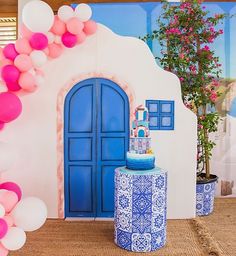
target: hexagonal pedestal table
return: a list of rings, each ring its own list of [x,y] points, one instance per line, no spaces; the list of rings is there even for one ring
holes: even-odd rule
[[[154,251],[164,246],[166,241],[166,210],[167,188],[167,172],[157,167],[151,170],[140,171],[130,170],[125,167],[120,167],[115,170],[115,213],[114,217],[115,225],[115,243],[120,247],[127,250],[137,252],[147,252]]]

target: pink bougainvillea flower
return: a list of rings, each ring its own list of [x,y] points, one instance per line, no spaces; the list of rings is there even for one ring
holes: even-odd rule
[[[216,87],[219,86],[220,83],[218,82],[220,81],[214,80],[212,81],[212,85]]]
[[[214,42],[214,38],[213,37],[209,37],[208,40],[209,43],[213,43]]]
[[[210,32],[215,32],[215,31],[214,27],[210,27]]]
[[[212,96],[214,95],[210,96],[211,101],[214,102],[216,101],[217,97],[218,96]]]
[[[211,91],[210,100],[213,102],[215,102],[217,98],[217,93],[213,90]]]
[[[180,53],[179,56],[181,59],[184,59],[184,53]]]
[[[192,65],[189,66],[190,71],[195,72],[196,72],[196,66]]]
[[[207,45],[203,47],[202,50],[207,51],[211,50],[210,49]]]

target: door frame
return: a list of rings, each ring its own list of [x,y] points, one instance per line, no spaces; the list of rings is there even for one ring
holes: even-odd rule
[[[67,123],[69,119],[70,107],[70,102],[73,96],[81,89],[86,86],[92,86],[92,91],[94,100],[92,104],[92,109],[93,113],[91,130],[92,134],[93,151],[91,153],[94,157],[91,163],[93,167],[91,176],[92,210],[91,212],[74,212],[70,210],[70,190],[69,179],[70,175],[69,168],[74,165],[69,162],[68,155],[70,137],[75,136],[66,129],[64,129],[64,160],[64,182],[65,214],[67,218],[75,217],[90,218],[113,217],[113,211],[103,211],[103,190],[102,173],[103,165],[112,166],[115,164],[114,160],[109,160],[110,164],[103,162],[101,155],[101,142],[102,138],[106,138],[112,137],[118,133],[114,131],[110,135],[109,133],[100,131],[102,123],[102,115],[101,108],[103,100],[102,95],[103,87],[99,88],[99,86],[107,86],[116,92],[124,101],[124,129],[122,133],[125,140],[124,148],[125,146],[125,151],[128,150],[130,125],[130,113],[129,98],[125,91],[116,83],[108,79],[93,77],[94,78],[87,79],[75,84],[66,95],[64,103],[64,115],[65,125],[69,125]],[[78,163],[76,165],[81,166],[85,163]],[[125,158],[120,165],[124,165]],[[79,138],[80,134],[78,134]]]
[[[64,187],[64,103],[66,96],[73,86],[78,83],[84,80],[91,78],[102,78],[107,79],[112,81],[122,88],[128,97],[129,101],[130,111],[130,124],[132,120],[135,107],[134,103],[135,95],[134,91],[130,85],[125,81],[118,78],[114,75],[109,74],[104,72],[102,73],[92,72],[90,73],[86,73],[70,79],[66,84],[62,84],[61,88],[58,92],[57,97],[56,107],[57,115],[56,125],[57,133],[57,146],[56,150],[57,158],[57,179],[58,187],[57,191],[58,213],[58,218],[63,219],[65,218],[65,209],[64,204],[65,206]]]

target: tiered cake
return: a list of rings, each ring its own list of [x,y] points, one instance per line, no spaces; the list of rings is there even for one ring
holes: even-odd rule
[[[127,151],[127,168],[133,170],[149,170],[154,168],[155,166],[155,157],[151,149],[151,141],[149,129],[149,117],[147,108],[146,108],[141,105],[135,109],[135,118],[132,124],[130,143],[130,148],[128,153]]]

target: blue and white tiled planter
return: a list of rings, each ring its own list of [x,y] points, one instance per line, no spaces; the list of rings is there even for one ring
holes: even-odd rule
[[[154,251],[164,246],[166,241],[166,213],[167,173],[161,169],[157,168],[147,171],[132,171],[125,168],[117,168],[115,174],[115,243],[120,247],[127,250],[137,252],[147,252]]]
[[[211,180],[205,183],[197,183],[196,190],[196,215],[201,216],[209,215],[213,211],[214,205],[215,188],[216,186],[217,178],[215,175],[214,178]]]

